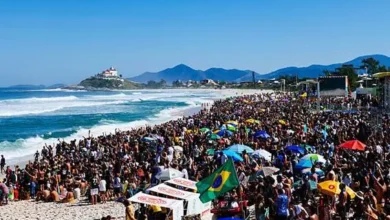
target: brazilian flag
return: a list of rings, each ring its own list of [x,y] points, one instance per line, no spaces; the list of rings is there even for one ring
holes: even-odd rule
[[[234,166],[232,159],[230,159],[226,162],[209,176],[197,183],[196,182],[197,191],[200,195],[200,200],[204,203],[208,202],[221,195],[231,190],[239,185],[239,181]]]

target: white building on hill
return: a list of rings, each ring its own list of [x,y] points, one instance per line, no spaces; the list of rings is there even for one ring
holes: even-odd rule
[[[109,79],[116,78],[121,78],[121,77],[118,73],[118,71],[113,67],[108,68],[110,69],[105,70],[100,73],[97,74],[96,77],[101,78]]]

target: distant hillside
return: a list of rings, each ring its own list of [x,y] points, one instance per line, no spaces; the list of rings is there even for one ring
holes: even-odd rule
[[[140,86],[133,82],[128,81],[130,80],[123,79],[123,81],[119,80],[113,80],[98,78],[94,77],[90,77],[90,78],[84,80],[79,83],[79,87],[80,85],[86,89],[97,90],[103,89],[102,90],[108,89],[112,90],[113,89],[136,89],[140,88]]]
[[[176,80],[189,81],[187,80],[199,81],[205,79],[209,79],[223,81],[232,82],[238,79],[247,75],[250,71],[246,71],[234,69],[229,70],[220,68],[211,68],[205,71],[197,70],[191,68],[191,67],[181,64],[171,68],[169,68],[155,73],[147,72],[135,77],[130,78],[128,79],[135,82],[146,83],[151,80],[158,81],[164,79],[167,83],[171,83]]]
[[[248,70],[243,70],[231,69],[229,70],[221,68],[211,68],[205,71],[192,69],[192,68],[183,64],[154,73],[148,72],[128,79],[135,82],[146,83],[150,80],[159,81],[163,79],[169,84],[176,80],[189,81],[187,80],[199,81],[205,79],[209,79],[221,81],[232,82],[252,81],[252,72]],[[383,55],[368,55],[366,56],[362,56],[346,62],[327,65],[313,65],[306,67],[287,67],[265,74],[255,74],[256,79],[268,79],[277,78],[280,76],[291,75],[293,76],[298,75],[299,79],[304,77],[313,78],[323,75],[323,70],[327,70],[332,71],[344,64],[351,64],[357,67],[361,66],[362,60],[371,57],[380,62],[380,64],[390,67],[390,57]]]
[[[367,56],[362,56],[346,62],[342,63],[333,64],[327,65],[313,65],[306,67],[288,67],[277,70],[270,73],[259,76],[259,78],[264,79],[278,78],[280,76],[284,76],[286,75],[295,76],[297,73],[299,78],[303,78],[305,77],[310,78],[314,78],[323,75],[323,70],[327,70],[332,71],[339,67],[340,67],[344,64],[350,64],[356,67],[360,67],[362,63],[362,60],[366,59],[371,57],[378,61],[379,61],[380,65],[384,65],[388,67],[390,66],[390,57],[383,55],[365,55]]]

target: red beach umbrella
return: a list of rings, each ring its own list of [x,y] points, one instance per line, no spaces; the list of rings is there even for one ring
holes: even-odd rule
[[[354,150],[364,151],[366,146],[365,144],[357,140],[350,140],[345,142],[340,145],[339,146],[339,147],[347,149]]]

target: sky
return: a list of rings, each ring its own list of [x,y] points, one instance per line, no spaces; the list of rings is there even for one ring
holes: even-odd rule
[[[290,66],[307,66],[313,64],[328,64],[344,62],[362,55],[375,54],[390,55],[390,20],[389,14],[390,1],[386,0],[303,0],[295,1],[287,0],[269,1],[249,0],[245,1],[221,0],[161,0],[149,1],[117,0],[113,1],[87,0],[68,0],[64,1],[42,0],[2,0],[0,6],[0,86],[20,84],[52,84],[56,83],[75,84],[87,77],[113,66],[125,77],[135,76],[147,71],[152,72],[159,71],[182,63],[197,69],[205,70],[211,67],[233,68],[251,70],[261,73],[267,73],[280,68]]]

